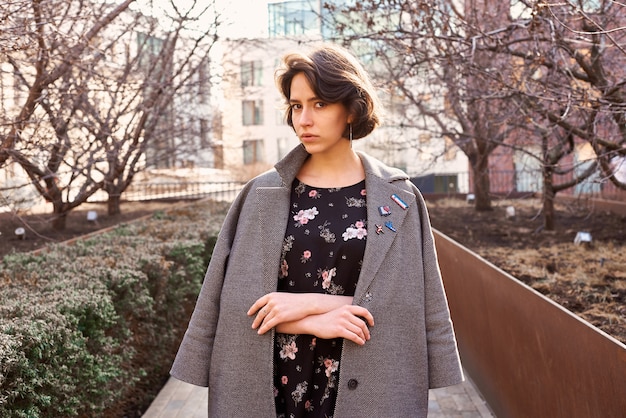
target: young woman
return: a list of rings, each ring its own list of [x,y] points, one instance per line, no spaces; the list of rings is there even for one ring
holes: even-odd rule
[[[379,106],[374,88],[361,65],[344,49],[326,44],[308,54],[287,54],[276,79],[287,104],[286,118],[302,143],[269,171],[250,181],[234,202],[224,222],[195,309],[170,374],[189,383],[209,387],[209,415],[217,417],[333,417],[425,417],[428,411],[428,389],[460,383],[463,378],[426,208],[422,196],[406,174],[352,149],[352,141],[370,134],[380,122]]]

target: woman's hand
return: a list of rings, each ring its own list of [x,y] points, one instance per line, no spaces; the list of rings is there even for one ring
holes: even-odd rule
[[[317,293],[302,293],[272,292],[261,297],[251,306],[247,313],[250,316],[257,314],[252,324],[253,329],[258,329],[259,334],[262,334],[282,323],[297,321],[311,315],[322,314],[331,311],[336,308],[352,304],[352,297],[321,294]]]
[[[321,293],[302,293],[272,292],[259,298],[250,308],[248,311],[249,316],[257,315],[252,324],[252,328],[258,329],[259,334],[263,334],[275,327],[281,324],[298,321],[312,315],[325,314],[343,306],[352,306],[352,296],[346,296],[328,295]]]
[[[323,314],[312,315],[295,322],[282,323],[275,328],[279,332],[293,334],[307,334],[314,335],[319,338],[329,339],[336,338],[344,338],[360,345],[364,345],[370,338],[370,332],[368,326],[374,326],[374,320],[372,314],[365,308],[354,305],[345,305]]]

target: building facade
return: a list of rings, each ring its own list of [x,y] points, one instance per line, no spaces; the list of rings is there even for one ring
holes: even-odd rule
[[[226,167],[244,167],[244,172],[252,173],[270,167],[299,142],[292,128],[285,124],[283,100],[274,82],[274,75],[282,56],[287,52],[305,49],[317,42],[330,40],[336,36],[334,28],[327,24],[327,12],[322,1],[297,0],[293,1],[267,2],[267,27],[258,30],[267,36],[250,39],[229,38],[222,46],[223,54],[221,61],[223,72],[220,89],[222,116],[222,142]],[[467,158],[452,143],[444,138],[434,137],[424,130],[412,127],[402,121],[409,117],[396,96],[386,88],[384,80],[374,80],[380,87],[380,98],[387,113],[384,124],[367,137],[354,143],[355,148],[366,152],[393,166],[404,169],[413,177],[430,175],[446,177],[445,191],[466,192],[468,187],[467,176],[456,176],[467,171]],[[362,61],[366,67],[375,65],[365,52]]]

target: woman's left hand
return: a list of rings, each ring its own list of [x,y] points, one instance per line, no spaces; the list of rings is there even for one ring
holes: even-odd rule
[[[346,296],[340,296],[312,293],[302,293],[272,292],[261,297],[251,306],[247,313],[248,317],[257,314],[252,324],[252,329],[258,329],[258,334],[263,334],[281,323],[297,321],[311,315],[325,313],[344,305],[350,305],[352,302],[352,297]]]

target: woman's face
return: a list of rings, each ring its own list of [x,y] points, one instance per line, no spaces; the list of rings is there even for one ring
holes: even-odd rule
[[[290,102],[293,125],[297,135],[309,154],[316,155],[333,154],[337,152],[344,152],[350,149],[350,143],[342,135],[351,119],[345,106],[340,103],[326,103],[316,96],[303,73],[299,73],[294,76],[291,83]]]

